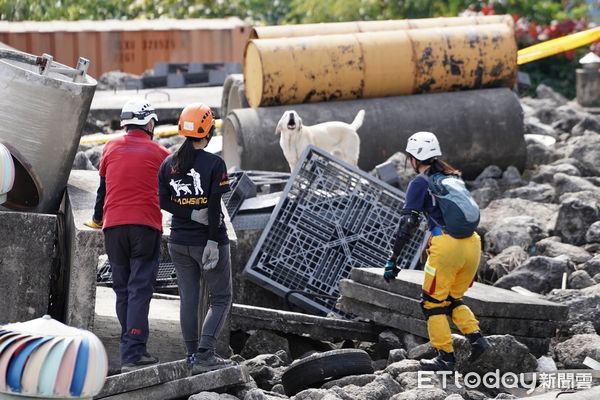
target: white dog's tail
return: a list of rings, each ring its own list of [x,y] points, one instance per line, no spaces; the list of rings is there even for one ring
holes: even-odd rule
[[[362,126],[364,119],[365,111],[361,109],[357,114],[355,118],[351,124],[352,129],[356,131],[357,130]]]

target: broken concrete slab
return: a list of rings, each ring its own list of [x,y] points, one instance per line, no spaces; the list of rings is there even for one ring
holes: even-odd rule
[[[104,253],[104,238],[101,230],[94,230],[82,224],[92,216],[99,180],[97,171],[84,171],[72,170],[69,179],[65,199],[65,224],[67,235],[67,259],[65,265],[66,273],[69,277],[65,303],[65,324],[83,329],[89,329],[93,326],[97,265],[99,256]]]
[[[365,285],[348,279],[344,279],[339,282],[340,292],[344,298],[350,298],[378,306],[406,316],[421,319],[423,318],[423,313],[418,299],[397,294],[384,290]]]
[[[300,335],[307,335],[314,339],[325,340],[345,339],[376,342],[379,334],[384,328],[372,324],[334,318],[328,318],[293,312],[283,311],[239,304],[234,304],[232,308],[232,330],[246,330],[266,329],[275,331]]]
[[[360,316],[361,318],[366,319],[385,326],[396,328],[401,330],[424,338],[428,338],[426,323],[423,319],[408,316],[398,313],[393,312],[389,309],[380,307],[344,296],[340,296],[337,305],[342,311]]]
[[[189,396],[204,391],[214,391],[218,389],[225,389],[232,386],[246,383],[250,381],[250,377],[245,367],[240,366],[231,367],[171,381],[105,397],[102,399],[109,400],[167,400],[176,399]]]
[[[465,293],[464,299],[473,309],[478,311],[480,315],[509,318],[535,319],[546,318],[553,321],[561,321],[567,319],[568,307],[545,300],[521,295],[511,291],[493,287],[475,282],[471,288]],[[396,279],[387,284],[381,275],[381,269],[375,268],[353,268],[351,275],[351,280],[372,287],[392,292],[406,297],[417,299],[421,297],[423,277],[423,271],[411,270],[402,270]]]
[[[344,280],[340,282],[340,290],[344,298],[349,298],[380,307],[411,318],[424,319],[419,300],[406,297],[363,285],[349,280]],[[555,335],[559,323],[550,321],[540,320],[496,317],[490,317],[480,314],[473,306],[472,310],[475,314],[480,322],[482,329],[488,333],[499,333],[544,338],[548,338]],[[465,304],[470,305],[467,300]],[[488,327],[492,327],[491,331]]]
[[[58,259],[57,245],[58,223],[57,215],[0,211],[0,236],[3,242],[0,251],[0,323],[20,322],[40,317],[48,313],[51,284],[56,272],[54,266]]]
[[[221,104],[222,91],[222,87],[195,87],[197,88],[162,89],[107,91],[97,91],[92,102],[89,117],[95,120],[106,121],[119,121],[121,110],[124,104],[133,97],[140,97],[144,98],[154,106],[157,112],[158,117],[160,122],[171,121],[177,121],[181,112],[184,107],[193,102],[201,102],[208,105],[215,112],[218,118]]]
[[[143,388],[157,385],[191,376],[191,372],[189,367],[185,360],[182,360],[159,364],[126,373],[114,375],[107,378],[101,392],[94,397],[98,399]]]
[[[428,339],[427,322],[423,319],[409,317],[398,313],[392,312],[386,308],[380,307],[360,301],[342,296],[338,302],[338,305],[342,311],[355,314],[382,325],[391,327]],[[519,341],[528,346],[531,352],[536,355],[541,355],[547,352],[550,339],[546,337],[536,338],[508,332],[505,325],[498,319],[484,319],[480,318],[481,329],[486,334],[511,334]],[[523,324],[522,329],[519,333],[527,333],[527,327]],[[456,333],[460,333],[456,327],[451,323],[451,329]]]

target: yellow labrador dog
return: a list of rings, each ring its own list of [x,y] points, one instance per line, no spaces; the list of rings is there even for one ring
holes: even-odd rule
[[[291,110],[284,113],[277,125],[275,133],[281,135],[279,142],[291,171],[295,167],[304,149],[311,144],[329,152],[335,156],[352,165],[357,165],[359,155],[360,139],[356,131],[362,126],[365,114],[364,110],[360,110],[351,124],[338,121],[331,121],[309,126],[303,125],[302,120],[296,111]]]

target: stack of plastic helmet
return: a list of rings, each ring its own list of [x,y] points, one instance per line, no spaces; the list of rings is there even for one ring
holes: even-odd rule
[[[95,335],[88,331],[69,327],[47,316],[26,322],[11,324],[0,327],[0,399],[69,399],[73,398],[92,399],[103,387],[108,371],[108,359],[103,344]]]
[[[11,153],[8,150],[4,145],[0,143],[0,204],[5,203],[7,198],[7,194],[12,188],[14,183],[15,169],[14,164]]]

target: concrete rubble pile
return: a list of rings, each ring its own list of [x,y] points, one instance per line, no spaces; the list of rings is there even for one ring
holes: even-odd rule
[[[496,367],[503,371],[530,372],[542,367],[542,361],[552,358],[554,370],[562,368],[586,368],[583,363],[586,357],[599,359],[600,249],[600,170],[600,118],[567,101],[542,84],[535,98],[522,98],[521,103],[525,113],[527,164],[523,172],[510,166],[504,170],[491,165],[468,184],[483,211],[479,232],[485,245],[479,275],[480,282],[503,289],[517,288],[522,295],[507,291],[504,300],[517,296],[525,306],[491,305],[477,298],[477,287],[467,294],[466,302],[480,315],[483,328],[490,335],[496,350],[473,365],[465,363],[469,346],[461,335],[453,335],[460,371],[487,371]],[[308,354],[319,351],[315,343],[327,344],[330,349],[349,347],[365,349],[372,360],[376,373],[350,376],[296,394],[292,399],[462,399],[519,398],[501,390],[485,392],[455,388],[418,389],[416,380],[417,360],[434,354],[423,334],[425,328],[417,301],[418,279],[408,279],[415,271],[402,271],[394,284],[399,286],[400,295],[381,290],[363,303],[355,301],[345,293],[351,287],[358,291],[360,284],[353,280],[359,273],[369,277],[371,286],[388,285],[376,273],[358,269],[353,271],[352,280],[341,282],[342,304],[347,303],[346,310],[361,315],[360,310],[370,303],[407,296],[410,301],[395,301],[394,305],[403,304],[405,309],[379,307],[369,318],[390,328],[380,333],[377,341],[314,342]],[[232,345],[248,356],[257,355],[253,359],[244,361],[236,355],[249,368],[255,384],[219,397],[214,393],[200,393],[192,399],[231,399],[230,394],[239,399],[265,399],[286,398],[281,379],[294,340],[282,332],[250,331],[233,333]],[[389,160],[396,168],[400,188],[404,190],[412,172],[404,169],[404,155],[398,152]],[[241,344],[263,343],[255,352],[245,349]],[[593,396],[596,389],[577,393],[582,398]],[[566,272],[566,289],[560,289]],[[368,286],[370,295],[377,290]],[[591,385],[600,383],[595,376]],[[413,324],[406,315],[414,315]],[[295,353],[292,358],[303,356]]]
[[[600,359],[600,117],[584,110],[541,84],[535,98],[520,99],[523,110],[527,156],[525,166],[488,166],[467,185],[483,211],[479,231],[484,249],[477,283],[464,299],[473,309],[495,347],[474,364],[468,363],[469,345],[462,335],[453,335],[459,373],[495,371],[519,373],[558,368],[586,368],[585,358]],[[247,226],[242,212],[233,220],[238,240],[231,245],[235,300],[224,344],[238,366],[191,377],[181,360],[111,377],[97,399],[166,399],[187,398],[191,400],[247,400],[291,398],[296,400],[403,399],[477,400],[492,398],[517,398],[504,389],[480,391],[456,385],[444,386],[434,377],[432,389],[418,388],[419,359],[435,355],[427,340],[426,323],[419,307],[421,271],[404,270],[392,284],[384,283],[380,269],[353,269],[350,279],[340,280],[339,310],[359,317],[349,320],[295,313],[298,309],[240,276],[264,229],[266,220]],[[98,322],[107,321],[94,314],[96,259],[103,246],[101,232],[81,230],[81,220],[89,216],[97,186],[97,170],[103,145],[79,146],[72,169],[86,169],[71,174],[65,212],[67,229],[78,226],[63,236],[71,243],[60,251],[69,254],[66,285],[62,307],[68,324],[99,330]],[[11,248],[1,250],[0,257],[12,260],[0,269],[1,283],[9,281],[23,259],[39,259],[45,276],[58,274],[54,238],[62,228],[55,215],[10,213],[2,227],[7,237],[17,225],[44,231],[36,253],[11,253]],[[323,381],[305,382],[306,390],[290,390],[291,372],[306,365],[304,374],[320,365],[339,365],[347,367],[343,376],[323,376]],[[396,186],[404,190],[413,173],[406,168],[405,157],[400,151],[388,160],[397,170]],[[164,320],[163,326],[172,336],[164,335],[161,344],[180,339],[177,320]],[[183,138],[176,136],[157,140],[173,152]],[[39,305],[29,298],[30,314],[50,307],[47,295]],[[268,200],[269,206],[246,206],[246,210],[261,210],[262,216],[270,214],[274,201]],[[351,356],[362,357],[362,369],[352,368]],[[31,279],[26,286],[38,288],[47,283]],[[7,319],[26,319],[28,315],[14,314]],[[115,328],[107,337],[116,344]],[[179,308],[178,300],[168,300],[173,308]],[[243,202],[235,211],[245,210]],[[27,248],[17,240],[18,248]],[[596,376],[591,385],[600,383]]]
[[[478,177],[467,183],[483,211],[479,232],[485,245],[478,281],[504,290],[519,286],[530,296],[519,296],[521,303],[542,304],[549,300],[556,304],[541,309],[522,307],[515,311],[509,307],[487,304],[468,292],[467,301],[481,317],[482,328],[502,350],[473,368],[483,368],[521,365],[519,372],[535,371],[538,363],[534,358],[543,355],[552,357],[557,368],[581,367],[585,357],[600,358],[597,349],[600,315],[600,224],[599,219],[600,173],[597,160],[600,153],[599,118],[582,110],[542,85],[538,90],[538,97],[520,99],[525,115],[527,163],[523,173],[513,167],[488,166]],[[434,355],[426,340],[425,327],[418,304],[418,279],[408,282],[404,280],[417,271],[403,271],[394,285],[401,285],[398,293],[387,291],[359,302],[343,292],[350,287],[356,290],[362,284],[353,278],[364,271],[355,270],[350,281],[341,282],[344,310],[377,323],[375,331],[366,332],[365,325],[356,325],[350,330],[330,318],[295,315],[284,310],[290,307],[271,293],[238,277],[234,281],[237,304],[232,308],[230,345],[235,353],[233,357],[248,369],[251,383],[234,386],[219,394],[208,389],[191,397],[195,399],[263,399],[286,398],[281,376],[291,362],[315,353],[343,348],[363,349],[370,355],[376,373],[346,377],[296,394],[295,399],[348,399],[369,398],[382,399],[423,398],[482,399],[495,397],[498,393],[467,390],[417,389],[416,384],[417,359]],[[232,253],[234,274],[240,273],[262,232],[264,223],[259,227],[235,229],[240,242]],[[388,160],[396,168],[398,188],[404,189],[413,172],[404,169],[404,156],[400,151]],[[462,336],[454,335],[460,366],[468,354],[468,346]],[[397,301],[395,296],[407,296],[409,301],[394,302],[404,307],[386,311],[378,299]],[[327,327],[338,333],[327,336],[319,326],[328,320],[333,322]],[[91,159],[99,160],[101,145],[89,151]],[[174,138],[158,140],[174,149],[178,141]],[[368,294],[380,276],[373,274]],[[567,277],[565,289],[560,290],[565,272]],[[261,309],[258,305],[281,310]],[[506,291],[508,297],[519,295]],[[244,220],[244,212],[237,219]]]
[[[423,277],[423,271],[405,271],[389,284],[382,280],[380,270],[372,268],[354,268],[350,279],[340,281],[340,291],[342,295],[339,303],[342,310],[356,314],[362,318],[405,331],[427,339],[427,323],[420,306],[421,284]],[[477,316],[482,330],[488,334],[509,334],[528,346],[533,355],[541,356],[547,352],[550,340],[554,335],[557,325],[566,319],[569,308],[543,300],[520,295],[516,293],[477,283],[468,290],[465,301]]]

